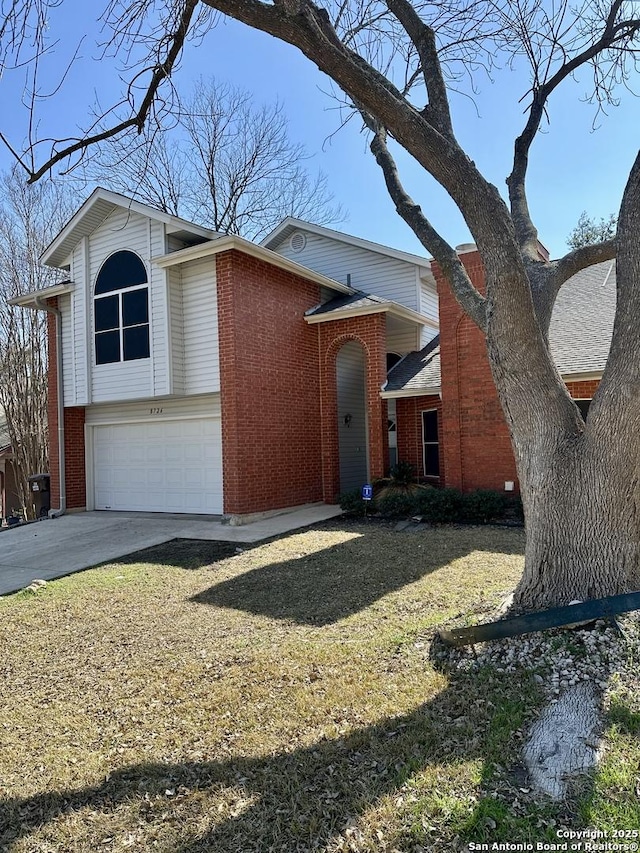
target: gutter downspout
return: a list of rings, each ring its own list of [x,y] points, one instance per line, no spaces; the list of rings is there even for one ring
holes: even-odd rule
[[[42,298],[37,296],[33,298],[37,309],[45,311],[55,316],[56,330],[56,373],[57,397],[58,445],[59,483],[59,495],[60,505],[59,509],[49,511],[49,518],[56,518],[65,514],[66,510],[65,436],[64,427],[63,373],[62,342],[62,322],[60,310],[42,302]]]

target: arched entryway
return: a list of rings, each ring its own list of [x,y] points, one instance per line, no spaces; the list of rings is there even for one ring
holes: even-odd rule
[[[366,359],[363,347],[357,342],[352,340],[344,344],[338,352],[336,360],[337,413],[338,423],[340,493],[359,488],[368,481],[368,434],[366,392]]]

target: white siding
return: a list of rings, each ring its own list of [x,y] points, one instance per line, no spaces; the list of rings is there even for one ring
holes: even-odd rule
[[[166,271],[152,264],[147,264],[150,274],[149,283],[150,315],[150,343],[152,363],[152,382],[154,395],[164,395],[170,393],[169,371],[169,340],[167,311],[168,313],[168,300]],[[150,253],[145,260],[149,257],[158,257],[164,252],[164,227],[162,223],[149,219],[149,249]]]
[[[182,284],[180,267],[172,267],[167,270],[168,278],[168,314],[172,383],[171,394],[184,394],[184,327],[182,289]]]
[[[438,323],[438,297],[435,285],[422,281],[420,284],[420,313],[428,317]]]
[[[350,285],[354,288],[398,302],[414,310],[419,310],[416,285],[416,266],[407,262],[388,257],[384,255],[326,237],[304,231],[306,238],[306,246],[301,252],[293,252],[288,237],[275,251],[309,268],[345,284],[350,276]]]
[[[58,306],[61,316],[62,332],[63,394],[64,406],[73,406],[75,402],[74,362],[73,353],[72,326],[72,298],[70,293],[59,297],[58,302]]]
[[[387,329],[386,342],[387,340],[387,352],[393,352],[400,355],[404,355],[412,351],[416,350],[418,342],[417,327],[406,327],[402,329]]]
[[[435,285],[422,281],[420,283],[420,313],[432,319],[436,322],[439,322],[439,311],[437,291]],[[420,344],[422,348],[424,346],[437,335],[437,330],[431,327],[425,326],[421,332],[421,339]]]
[[[219,417],[221,412],[220,399],[219,393],[210,395],[194,396],[190,398],[139,401],[119,404],[107,404],[90,406],[86,410],[85,419],[86,425],[125,423],[145,421],[151,417],[155,420],[185,419],[207,417]]]
[[[88,338],[88,315],[91,305],[91,301],[87,296],[85,288],[85,281],[87,273],[87,241],[81,240],[72,253],[71,276],[75,286],[72,301],[72,364],[67,363],[67,367],[71,367],[73,386],[71,404],[84,405],[90,402],[89,389],[89,381],[90,359],[93,343]]]
[[[220,386],[217,304],[216,292],[215,259],[207,258],[182,265],[182,295],[184,363],[184,394],[194,394],[218,391]]]

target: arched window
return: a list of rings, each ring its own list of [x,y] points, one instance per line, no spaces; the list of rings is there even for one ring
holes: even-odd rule
[[[148,281],[146,269],[140,258],[131,251],[119,251],[109,257],[103,264],[97,276],[94,293],[95,345],[96,365],[148,358],[150,354],[149,333]]]

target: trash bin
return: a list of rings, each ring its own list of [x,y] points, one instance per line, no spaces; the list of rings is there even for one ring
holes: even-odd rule
[[[40,518],[47,517],[50,507],[50,474],[33,474],[28,479],[32,496],[32,501],[35,511],[35,517]]]

